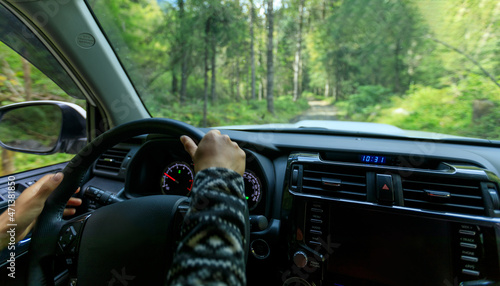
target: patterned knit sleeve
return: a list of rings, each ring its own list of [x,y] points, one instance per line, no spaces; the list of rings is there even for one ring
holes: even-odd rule
[[[181,240],[174,256],[172,265],[167,276],[167,285],[246,285],[245,267],[246,253],[246,247],[249,233],[248,208],[246,204],[243,177],[234,171],[222,168],[210,168],[198,172],[194,181],[190,208],[185,217],[181,231]]]

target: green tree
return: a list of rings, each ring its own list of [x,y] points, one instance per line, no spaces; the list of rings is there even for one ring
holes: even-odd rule
[[[267,52],[267,111],[274,115],[274,100],[273,96],[274,80],[274,76],[273,53],[273,37],[274,25],[273,4],[273,0],[267,0],[268,3],[267,8],[267,13],[266,15],[267,19],[268,33]]]

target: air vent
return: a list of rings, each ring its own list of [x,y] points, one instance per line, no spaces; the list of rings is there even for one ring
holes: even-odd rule
[[[415,208],[438,211],[451,212],[464,214],[485,215],[485,212],[480,183],[477,181],[454,179],[451,180],[442,178],[436,179],[427,178],[424,180],[402,179],[404,203],[405,207]]]
[[[332,165],[312,165],[305,165],[303,169],[302,186],[302,192],[305,193],[317,194],[337,198],[361,201],[366,201],[366,174],[364,171],[355,169],[347,169],[343,167]]]
[[[120,170],[122,163],[130,150],[124,149],[116,149],[112,148],[103,153],[97,161],[95,168],[97,170],[112,172],[118,174]]]

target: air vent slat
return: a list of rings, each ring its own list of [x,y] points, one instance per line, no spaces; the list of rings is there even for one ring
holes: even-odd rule
[[[122,164],[125,158],[129,151],[125,149],[109,149],[100,156],[96,163],[95,169],[97,170],[110,172],[118,174],[120,170]]]
[[[366,172],[360,169],[347,169],[343,167],[333,165],[313,164],[305,164],[302,179],[302,192],[343,199],[362,201],[366,201]]]
[[[484,211],[484,207],[473,206],[467,205],[456,204],[440,203],[435,203],[424,201],[415,200],[409,199],[405,199],[405,201],[421,204],[428,205],[433,205],[439,208],[443,208],[443,210],[446,210],[446,208],[453,208],[464,209],[464,208],[476,211]]]
[[[423,178],[420,180],[413,178],[402,180],[403,188],[404,205],[407,207],[438,211],[451,212],[464,214],[483,215],[485,214],[484,204],[479,181],[472,180],[445,178]],[[438,194],[448,194],[441,196]]]
[[[345,191],[336,191],[333,193],[330,191],[325,191],[324,189],[311,187],[304,187],[303,189],[313,192],[317,192],[319,194],[328,194],[333,196],[338,195],[352,195],[362,197],[366,196],[366,194],[362,193],[353,192]]]
[[[458,194],[454,194],[451,196],[456,197],[467,199],[476,200],[481,200],[482,202],[482,197],[480,196],[464,195]]]

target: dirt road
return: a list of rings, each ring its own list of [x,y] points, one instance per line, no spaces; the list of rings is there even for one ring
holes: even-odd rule
[[[335,106],[331,105],[327,102],[322,100],[312,100],[308,102],[310,107],[309,109],[305,111],[302,115],[298,116],[291,120],[291,124],[302,120],[337,120],[337,110]]]

